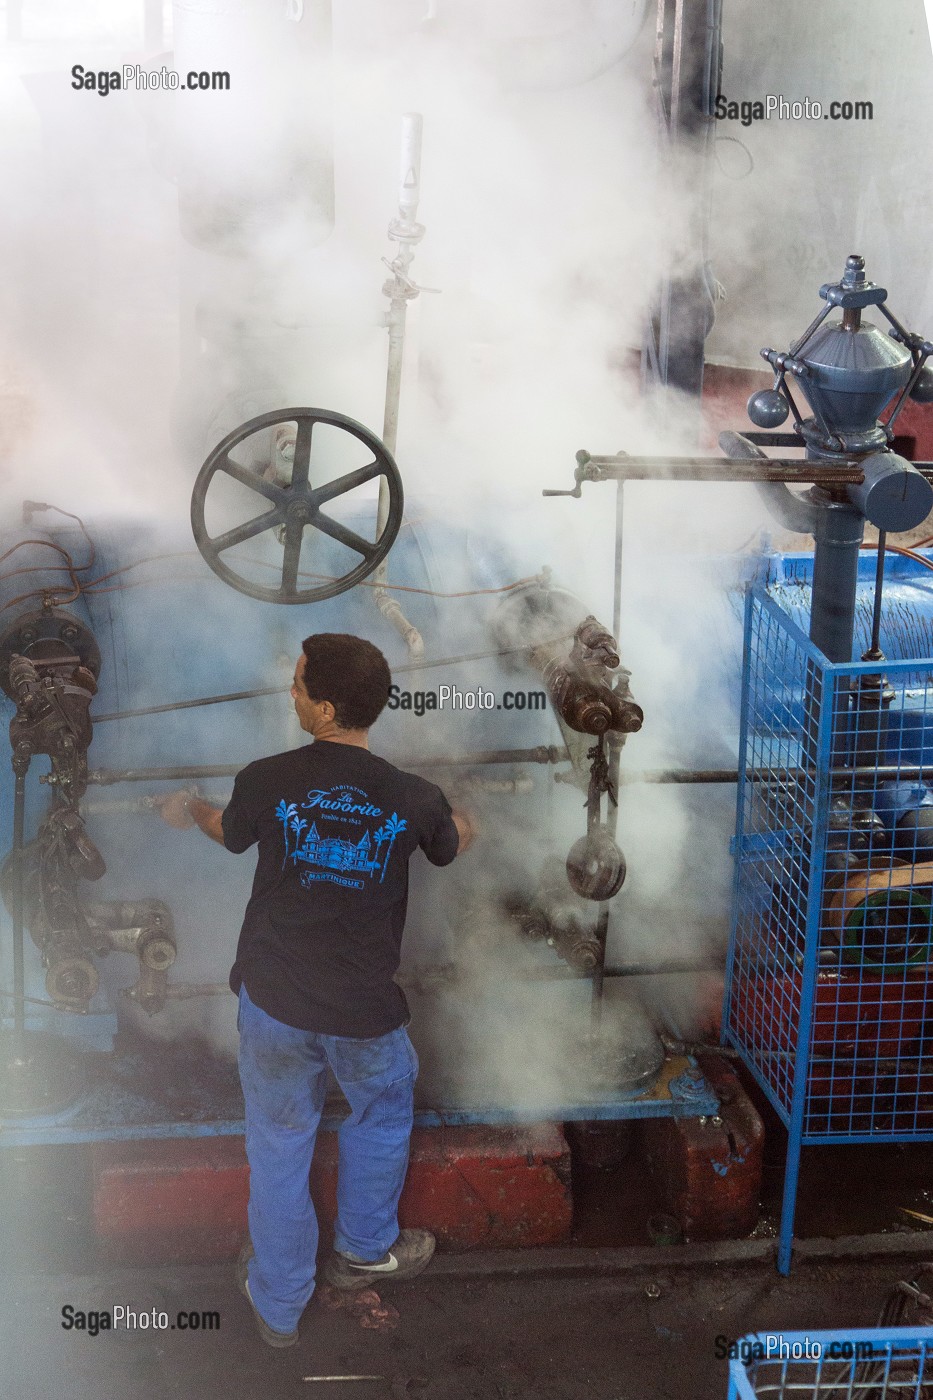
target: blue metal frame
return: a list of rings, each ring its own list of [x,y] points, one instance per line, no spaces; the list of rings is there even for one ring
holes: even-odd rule
[[[923,1052],[933,1033],[933,820],[933,790],[909,781],[912,765],[933,766],[933,659],[908,657],[881,662],[831,664],[780,606],[759,587],[747,595],[732,927],[726,979],[723,1043],[734,1047],[789,1130],[778,1256],[779,1271],[789,1272],[801,1149],[806,1144],[933,1141],[933,1059]]]
[[[169,1138],[243,1135],[245,1126],[241,1114],[242,1102],[235,1070],[231,1064],[229,1082],[218,1091],[216,1081],[199,1092],[194,1068],[191,1082],[196,1093],[189,1118],[173,1116],[155,1094],[147,1096],[140,1076],[127,1070],[124,1093],[112,1087],[108,1095],[94,1089],[58,1113],[37,1117],[0,1119],[0,1148]],[[640,1094],[604,1096],[598,1101],[549,1102],[522,1108],[490,1104],[417,1108],[414,1121],[417,1127],[443,1127],[481,1125],[505,1126],[541,1122],[612,1121],[667,1117],[691,1117],[718,1114],[720,1105],[714,1090],[699,1071],[691,1056],[667,1062],[660,1079]],[[338,1103],[326,1109],[321,1123],[324,1130],[337,1129],[346,1112]]]
[[[917,1400],[928,1392],[920,1388],[933,1384],[933,1329],[906,1328],[826,1330],[747,1334],[738,1344],[741,1353],[757,1360],[730,1359],[728,1400],[801,1400],[839,1397],[871,1396],[871,1400]]]

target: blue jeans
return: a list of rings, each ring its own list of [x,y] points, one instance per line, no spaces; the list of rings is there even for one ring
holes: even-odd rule
[[[252,1003],[243,984],[239,994],[239,1071],[246,1107],[246,1148],[250,1169],[249,1225],[254,1254],[247,1269],[251,1299],[262,1317],[275,1331],[292,1332],[314,1289],[318,1227],[307,1183],[330,1067],[352,1110],[339,1129],[338,1210],[334,1248],[368,1262],[381,1258],[398,1237],[397,1207],[407,1168],[413,1115],[413,1088],[418,1068],[417,1056],[404,1027],[372,1039],[355,1039],[302,1031],[278,1022]]]

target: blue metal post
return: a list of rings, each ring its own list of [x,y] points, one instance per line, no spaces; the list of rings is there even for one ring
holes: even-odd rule
[[[737,793],[731,928],[724,983],[724,992],[720,1042],[727,1044],[737,939],[744,830],[749,712],[752,624],[754,612],[754,596],[751,584],[746,588],[743,640],[743,664],[739,740],[739,779]]]
[[[832,761],[833,721],[835,706],[835,677],[830,667],[821,667],[821,701],[816,733],[816,763],[813,775],[814,789],[813,816],[810,834],[810,852],[805,943],[800,1004],[794,1060],[794,1073],[777,1263],[778,1271],[785,1276],[790,1270],[795,1209],[808,1086],[811,1039],[817,977],[825,853],[822,835],[826,827],[830,782],[829,771]],[[809,688],[808,704],[812,703],[815,692],[812,683]],[[805,722],[808,731],[813,732],[809,716]],[[811,658],[811,668],[820,664]]]

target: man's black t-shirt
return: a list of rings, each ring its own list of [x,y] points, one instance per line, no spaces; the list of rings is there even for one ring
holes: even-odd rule
[[[437,786],[402,771],[363,748],[332,741],[318,741],[303,748],[254,762],[237,774],[232,798],[222,817],[225,846],[237,854],[259,841],[258,864],[229,982],[235,993],[244,981],[251,1000],[273,1018],[299,1029],[355,1038],[370,1038],[385,1034],[408,1022],[406,997],[395,981],[407,906],[409,858],[420,845],[433,865],[447,865],[457,854],[458,836],[447,800]]]

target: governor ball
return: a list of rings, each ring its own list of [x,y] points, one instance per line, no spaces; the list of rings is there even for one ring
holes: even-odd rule
[[[913,401],[924,404],[933,402],[933,369],[928,365],[924,365],[919,374],[916,381],[910,391],[909,396]]]
[[[751,421],[760,428],[767,429],[779,427],[788,418],[789,408],[787,399],[778,389],[760,390],[749,398],[746,411]]]

